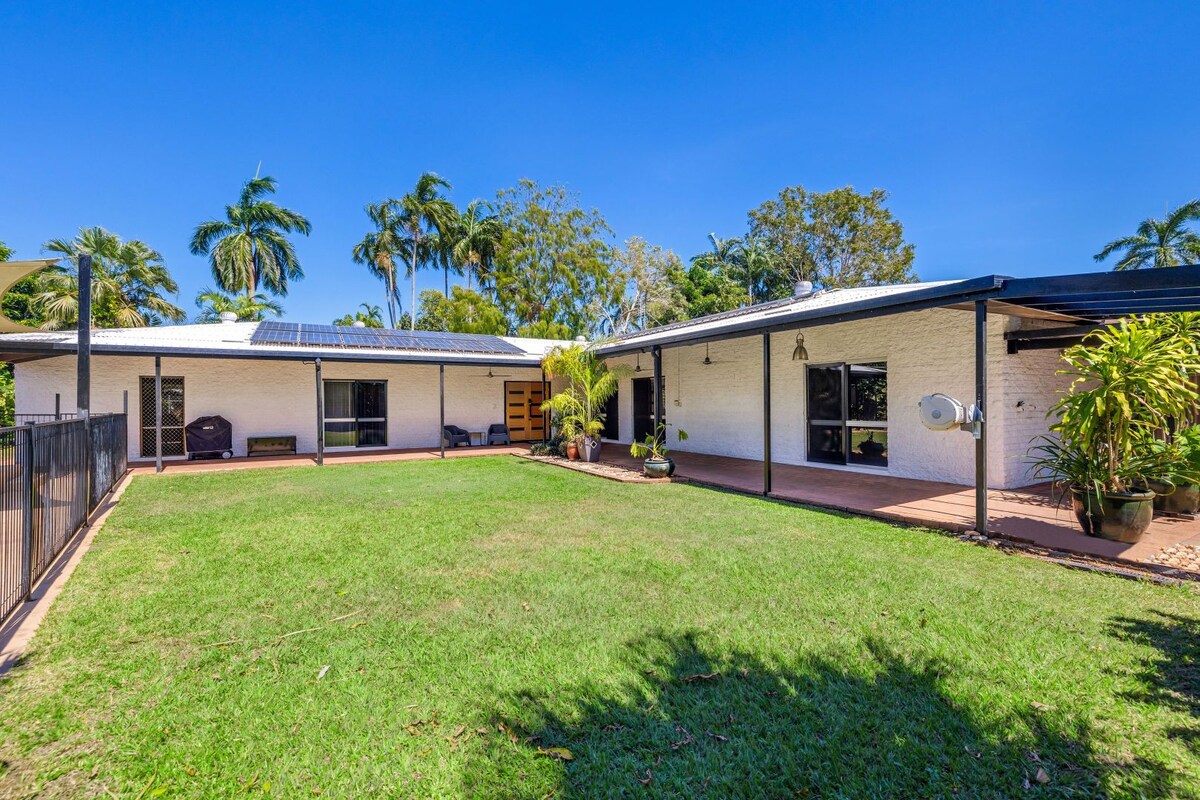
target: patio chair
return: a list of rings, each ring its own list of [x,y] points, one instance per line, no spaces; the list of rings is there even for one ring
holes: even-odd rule
[[[493,424],[489,426],[486,440],[488,445],[499,445],[497,444],[511,445],[511,438],[507,426],[503,424]]]
[[[468,431],[460,427],[453,425],[445,425],[443,431],[443,440],[446,447],[456,447],[460,444],[464,444],[470,447],[470,435]]]

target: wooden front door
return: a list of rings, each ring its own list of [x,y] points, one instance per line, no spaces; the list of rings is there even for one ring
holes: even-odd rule
[[[506,423],[512,442],[527,441],[539,441],[545,438],[547,425],[546,416],[541,410],[541,406],[547,395],[547,388],[542,382],[514,381],[506,381],[504,386]]]

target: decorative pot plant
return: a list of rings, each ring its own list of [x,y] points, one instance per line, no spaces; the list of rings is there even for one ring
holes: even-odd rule
[[[650,477],[667,478],[674,474],[675,463],[669,456],[669,449],[666,442],[666,423],[660,423],[653,434],[647,434],[643,442],[634,442],[629,449],[632,457],[644,459],[644,473]],[[677,441],[687,441],[688,435],[683,429],[677,429]]]
[[[556,347],[547,354],[541,363],[548,377],[566,379],[567,386],[544,402],[541,409],[554,413],[560,431],[576,448],[579,456],[590,462],[600,461],[600,435],[604,428],[604,405],[617,391],[620,379],[628,373],[627,365],[608,365],[584,344],[574,344],[566,347]]]
[[[1165,456],[1164,474],[1149,484],[1156,493],[1154,504],[1155,510],[1162,513],[1195,516],[1200,509],[1200,425],[1192,425],[1177,432],[1166,442],[1155,443],[1157,447]]]
[[[1172,418],[1180,418],[1194,407],[1198,396],[1190,376],[1199,370],[1193,345],[1180,336],[1166,335],[1154,317],[1133,318],[1093,333],[1083,343],[1067,349],[1062,356],[1069,368],[1059,371],[1073,380],[1048,413],[1057,420],[1049,427],[1056,437],[1042,437],[1032,451],[1035,474],[1052,479],[1061,498],[1069,494],[1077,518],[1085,533],[1124,542],[1137,542],[1152,522],[1155,493],[1150,487],[1155,480],[1172,486],[1171,476],[1181,462],[1177,445],[1160,437]]]

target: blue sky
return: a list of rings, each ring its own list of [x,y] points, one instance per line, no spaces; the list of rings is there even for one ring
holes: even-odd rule
[[[314,233],[297,244],[307,276],[283,301],[290,319],[327,321],[365,301],[381,304],[382,288],[349,258],[367,226],[363,204],[404,192],[425,169],[451,179],[459,205],[526,177],[569,186],[605,215],[620,239],[637,234],[689,257],[705,248],[709,230],[732,236],[744,228],[746,211],[792,183],[815,189],[884,187],[916,250],[916,272],[927,280],[993,273],[1027,275],[1098,270],[1090,255],[1145,217],[1200,195],[1198,90],[1193,76],[1200,5],[1183,3],[739,4],[547,4],[221,3],[169,4],[0,2],[0,115],[0,239],[32,258],[45,240],[97,224],[160,249],[182,287],[180,303],[192,312],[195,292],[212,281],[206,261],[186,251],[193,226],[220,213],[259,164],[280,181],[279,201],[309,216]]]

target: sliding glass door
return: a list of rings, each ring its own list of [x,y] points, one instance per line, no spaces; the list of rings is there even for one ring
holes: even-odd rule
[[[808,432],[808,460],[823,463],[886,467],[888,462],[887,397],[887,365],[883,362],[813,365],[807,368]]]
[[[325,416],[324,431],[326,447],[360,447],[387,446],[386,381],[361,381],[325,380],[324,385],[324,408]]]

